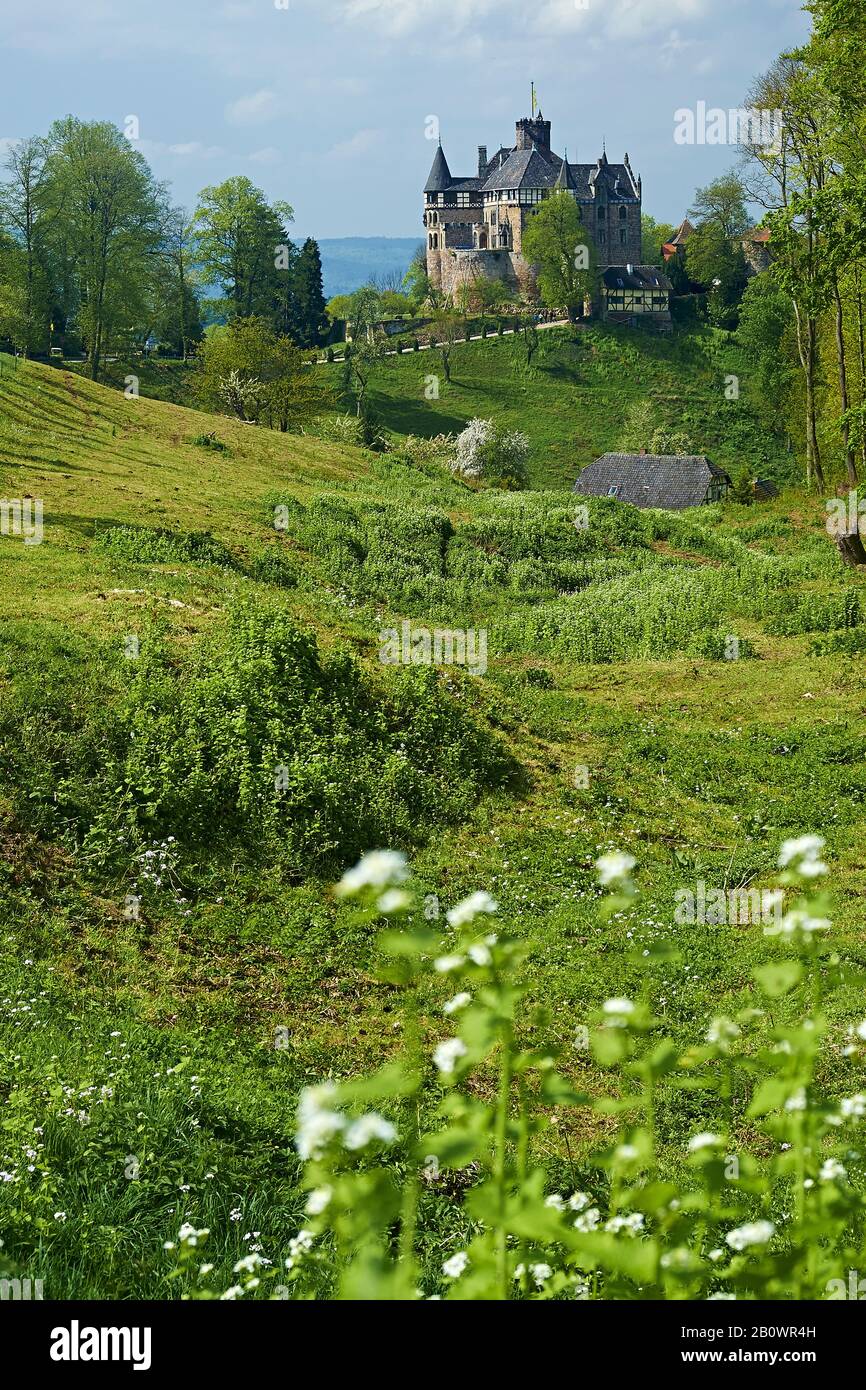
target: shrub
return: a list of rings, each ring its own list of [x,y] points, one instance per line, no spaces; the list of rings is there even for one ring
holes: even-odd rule
[[[254,560],[250,568],[250,576],[258,582],[288,589],[297,587],[300,577],[298,571],[279,549],[271,547]]]
[[[354,445],[363,445],[363,432],[362,423],[356,415],[327,415],[316,417],[308,431],[315,436],[334,443]]]
[[[452,464],[453,471],[465,478],[481,480],[510,489],[519,490],[527,485],[527,465],[530,449],[529,439],[520,432],[507,430],[497,423],[476,418],[470,421],[465,430],[457,437],[455,458]]]
[[[828,596],[811,593],[799,598],[793,610],[771,619],[767,626],[769,631],[777,635],[788,636],[821,631],[828,632],[835,629],[856,627],[863,622],[863,609],[858,594],[850,589],[842,595]]]
[[[431,828],[463,816],[486,787],[499,784],[513,768],[496,740],[446,691],[430,668],[409,668],[381,683],[368,679],[345,651],[321,657],[313,638],[299,631],[284,613],[246,606],[233,610],[227,627],[199,641],[180,668],[168,653],[146,646],[133,678],[123,712],[126,749],[119,775],[142,835],[155,839],[170,832],[189,845],[212,848],[217,825],[221,847],[311,868],[375,842],[419,843]]]
[[[227,454],[231,452],[228,445],[218,438],[215,432],[206,432],[195,436],[189,441],[193,445],[202,448],[221,453]]]
[[[861,625],[829,633],[814,640],[811,645],[810,654],[820,656],[838,653],[847,656],[856,656],[866,653],[866,626]]]
[[[116,558],[142,564],[180,563],[211,564],[229,568],[235,567],[235,561],[230,551],[208,533],[178,533],[163,529],[152,529],[129,526],[116,526],[99,533],[96,544],[101,551]]]

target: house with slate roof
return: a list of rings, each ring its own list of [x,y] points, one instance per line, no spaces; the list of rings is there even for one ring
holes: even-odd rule
[[[662,456],[646,454],[608,453],[583,470],[573,487],[576,494],[592,497],[608,497],[641,508],[656,508],[668,510],[682,510],[712,503],[723,499],[732,485],[729,475],[714,465],[704,456]]]
[[[535,274],[522,255],[523,231],[534,209],[555,191],[570,191],[580,207],[582,220],[594,244],[599,267],[639,265],[641,258],[642,185],[626,154],[622,163],[610,163],[605,152],[592,164],[571,163],[551,149],[551,123],[539,114],[517,121],[515,145],[498,149],[490,158],[487,146],[479,146],[476,174],[453,176],[440,142],[424,192],[424,223],[427,240],[427,270],[432,284],[451,298],[459,287],[481,278],[499,279],[525,292],[532,292]]]

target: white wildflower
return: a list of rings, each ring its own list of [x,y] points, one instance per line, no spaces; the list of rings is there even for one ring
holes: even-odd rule
[[[825,846],[824,838],[814,835],[806,835],[798,838],[787,840],[782,845],[779,856],[779,867],[783,869],[792,866],[802,877],[811,878],[828,873],[827,866],[820,858],[821,852]]]
[[[442,1267],[442,1271],[448,1278],[457,1279],[463,1274],[469,1263],[468,1255],[464,1250],[456,1253],[443,1263]]]
[[[690,1139],[688,1143],[688,1151],[694,1153],[706,1148],[719,1148],[724,1144],[724,1140],[720,1136],[706,1132],[697,1134]]]
[[[597,874],[599,883],[602,887],[606,887],[627,881],[631,871],[636,865],[636,859],[627,853],[613,852],[603,856],[596,861]]]
[[[355,896],[368,887],[383,889],[405,882],[409,876],[408,864],[403,853],[385,850],[369,852],[360,860],[358,864],[344,874],[334,891],[340,897]]]
[[[299,1099],[295,1143],[301,1158],[307,1160],[320,1157],[330,1139],[342,1132],[347,1124],[346,1118],[332,1107],[337,1094],[337,1087],[330,1082],[303,1090]]]
[[[775,1233],[775,1227],[772,1222],[765,1220],[760,1220],[753,1223],[748,1223],[729,1232],[725,1238],[727,1244],[736,1251],[741,1252],[750,1247],[766,1245]]]
[[[819,1175],[821,1181],[826,1182],[846,1179],[847,1171],[840,1161],[833,1159],[827,1159],[822,1166]]]
[[[326,1208],[330,1202],[333,1195],[333,1191],[331,1187],[324,1186],[313,1190],[308,1199],[305,1208],[307,1214],[313,1216],[321,1214]]]
[[[464,1043],[458,1038],[451,1038],[439,1044],[434,1051],[433,1058],[434,1063],[441,1073],[447,1075],[453,1073],[459,1059],[467,1055],[467,1049]]]
[[[388,1144],[393,1143],[398,1136],[394,1125],[376,1112],[370,1112],[353,1121],[349,1126],[344,1138],[345,1147],[351,1150],[362,1149],[375,1140]]]
[[[459,903],[446,914],[446,920],[451,927],[459,927],[472,922],[479,915],[494,915],[498,910],[498,904],[487,892],[482,890],[474,893]]]

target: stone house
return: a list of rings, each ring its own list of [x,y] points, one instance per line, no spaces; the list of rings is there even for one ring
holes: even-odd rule
[[[639,454],[608,453],[582,471],[573,488],[576,494],[594,497],[607,497],[639,507],[678,510],[709,504],[723,499],[732,485],[729,475],[714,465],[704,456],[660,456],[643,453]]]

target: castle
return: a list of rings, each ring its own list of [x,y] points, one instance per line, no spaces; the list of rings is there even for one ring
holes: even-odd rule
[[[501,148],[489,159],[486,146],[479,146],[477,176],[453,177],[440,141],[425,189],[424,225],[427,232],[427,271],[432,285],[451,299],[462,285],[484,278],[501,280],[530,297],[534,290],[534,273],[522,254],[523,233],[527,220],[539,203],[557,191],[570,191],[579,205],[583,223],[593,241],[603,279],[608,267],[639,267],[642,257],[641,213],[642,201],[641,179],[634,175],[627,153],[622,164],[610,164],[605,153],[592,165],[572,164],[551,149],[551,123],[539,114],[517,121],[515,146]]]

